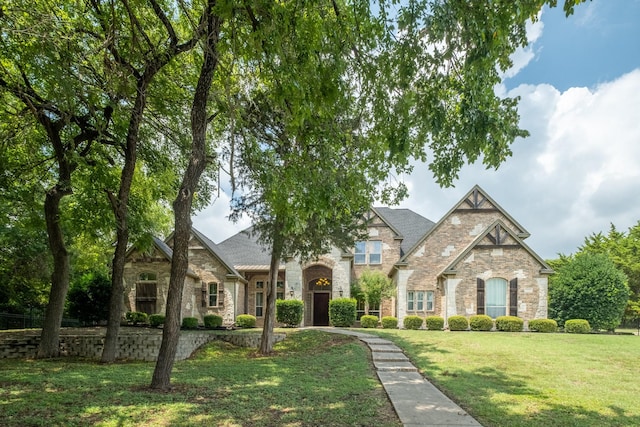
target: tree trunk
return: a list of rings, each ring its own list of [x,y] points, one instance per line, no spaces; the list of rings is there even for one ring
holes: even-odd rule
[[[269,275],[270,279],[270,284],[267,288],[267,301],[264,318],[264,322],[259,352],[264,355],[268,355],[273,351],[274,339],[273,329],[275,324],[276,298],[279,263],[282,253],[283,242],[282,241],[281,230],[282,226],[278,218],[275,218],[272,245],[270,265]]]
[[[206,164],[206,131],[208,122],[207,111],[207,101],[213,77],[217,64],[217,54],[216,47],[221,23],[211,10],[215,0],[209,0],[207,12],[207,34],[204,45],[204,59],[195,93],[191,112],[192,148],[189,163],[185,172],[178,195],[173,204],[175,221],[175,229],[173,237],[173,252],[165,322],[163,330],[163,337],[150,388],[165,390],[170,388],[170,379],[179,340],[181,316],[181,304],[185,278],[188,266],[188,245],[191,229],[191,210],[193,195]]]
[[[69,286],[69,274],[70,270],[69,257],[65,244],[62,229],[60,223],[60,201],[65,195],[72,194],[70,189],[63,189],[58,185],[47,192],[45,202],[45,216],[49,245],[53,258],[53,267],[52,280],[49,301],[47,305],[37,356],[39,358],[49,358],[59,356],[59,333],[64,311],[65,301]]]

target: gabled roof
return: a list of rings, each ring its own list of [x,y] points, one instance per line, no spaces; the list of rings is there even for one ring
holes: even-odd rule
[[[396,209],[385,207],[377,207],[372,209],[397,235],[402,241],[400,246],[401,252],[400,256],[403,256],[417,241],[421,237],[435,225],[434,222],[408,209],[402,208]]]
[[[172,249],[163,241],[155,236],[152,236],[152,242],[154,247],[171,263],[173,253]],[[200,278],[192,269],[188,268],[187,271],[187,275],[194,278]],[[137,249],[132,245],[128,250],[125,257],[129,257],[132,252]]]
[[[228,270],[231,275],[244,280],[243,276],[236,270],[233,263],[226,258],[228,257],[221,255],[226,252],[217,245],[202,233],[193,227],[192,228],[192,233],[195,238],[211,253],[211,255],[218,259],[221,264]]]
[[[483,190],[479,185],[475,185],[472,189],[461,198],[459,202],[454,205],[442,218],[413,244],[409,250],[407,250],[397,264],[402,264],[406,263],[408,256],[416,250],[427,238],[431,233],[435,230],[445,221],[449,218],[451,214],[467,203],[467,201],[472,195],[476,198],[480,195],[513,224],[521,231],[516,236],[521,240],[531,235],[509,214]]]
[[[218,248],[223,251],[231,263],[238,268],[245,270],[268,270],[270,263],[270,255],[269,250],[260,244],[257,239],[257,234],[253,231],[253,227],[249,227],[218,244]]]
[[[502,220],[498,219],[490,225],[481,233],[446,267],[438,274],[438,277],[444,275],[455,274],[456,272],[455,267],[467,257],[473,249],[477,247],[496,227],[500,227],[500,231],[505,231],[516,243],[528,252],[530,256],[534,258],[541,266],[540,273],[545,274],[552,274],[553,270],[513,231],[507,227]],[[501,246],[496,245],[496,249]]]

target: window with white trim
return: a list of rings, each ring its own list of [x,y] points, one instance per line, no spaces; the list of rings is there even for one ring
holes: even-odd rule
[[[257,292],[255,298],[255,316],[258,317],[262,317],[263,315],[264,300],[264,296],[263,292]]]
[[[426,294],[426,311],[434,311],[434,292],[432,291],[427,291]]]
[[[373,240],[371,241],[360,241],[356,242],[355,246],[354,255],[354,263],[359,265],[370,264],[382,264],[382,241],[378,240]]]
[[[366,264],[366,242],[364,241],[359,241],[355,243],[354,262],[356,264]]]
[[[500,278],[491,278],[486,281],[485,286],[485,314],[495,319],[497,317],[506,315],[507,305],[507,280]]]
[[[211,308],[212,307],[218,306],[218,284],[215,282],[210,282],[208,285],[208,304]]]
[[[434,311],[434,291],[407,291],[407,311]]]

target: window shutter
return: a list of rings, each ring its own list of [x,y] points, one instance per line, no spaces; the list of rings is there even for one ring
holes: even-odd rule
[[[517,298],[518,280],[519,279],[515,278],[510,281],[510,294],[509,298],[510,302],[510,315],[513,316],[517,316]]]
[[[485,314],[485,283],[483,279],[477,278],[477,314]]]

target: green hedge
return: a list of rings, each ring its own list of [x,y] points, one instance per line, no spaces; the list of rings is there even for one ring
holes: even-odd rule
[[[291,300],[276,300],[276,320],[288,327],[297,327],[302,322],[304,306],[303,302],[300,300],[289,299]]]
[[[534,332],[550,333],[557,332],[557,322],[552,319],[534,319],[528,322],[528,327],[529,331]]]
[[[356,312],[357,304],[356,299],[348,298],[339,298],[333,299],[329,302],[329,316],[331,325],[338,327],[349,327],[353,325],[356,320],[357,310]]]
[[[430,330],[442,330],[444,327],[444,318],[440,316],[428,316],[425,320],[425,324],[427,329]]]
[[[256,317],[252,315],[246,314],[241,314],[236,317],[236,326],[240,328],[254,328],[256,325]]]
[[[523,330],[524,320],[515,316],[499,316],[496,320],[496,328],[498,331],[513,332],[520,332]]]
[[[493,321],[491,317],[487,315],[472,315],[469,319],[469,323],[471,331],[490,331],[493,327]]]
[[[153,314],[148,316],[149,325],[152,327],[156,328],[165,323],[165,316],[160,314]]]
[[[396,317],[390,316],[383,316],[381,320],[382,328],[385,329],[396,329],[398,325],[398,320]]]
[[[378,325],[379,320],[377,316],[369,315],[363,315],[360,320],[361,326],[363,328],[376,328]]]
[[[223,319],[222,316],[221,316],[213,314],[209,315],[205,315],[203,319],[205,328],[210,329],[212,329],[217,328],[222,326]]]
[[[146,324],[148,321],[148,316],[146,313],[142,312],[137,312],[133,311],[135,312],[129,312],[125,313],[125,318],[128,323],[135,325],[142,324]]]
[[[570,319],[565,322],[564,327],[565,332],[569,333],[586,334],[591,332],[591,327],[588,321],[584,319]]]
[[[468,319],[464,316],[459,315],[455,315],[448,318],[448,325],[450,331],[466,331],[469,327],[469,323]]]
[[[184,329],[193,330],[198,328],[198,319],[194,317],[186,317],[182,319],[182,326],[181,324],[182,329]]]
[[[423,318],[419,316],[415,315],[411,315],[404,317],[403,322],[403,324],[405,329],[416,330],[420,329],[423,323]]]

